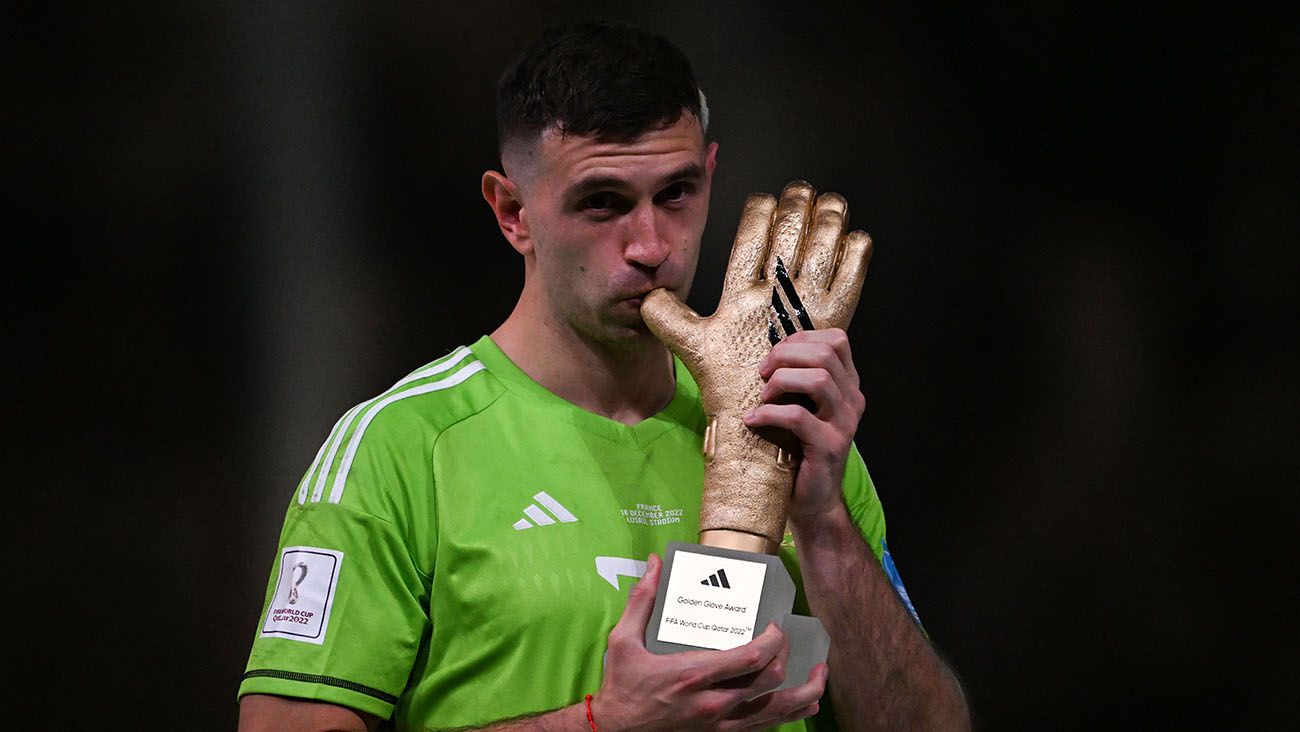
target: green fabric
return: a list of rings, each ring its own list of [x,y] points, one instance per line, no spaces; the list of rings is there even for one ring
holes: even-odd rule
[[[703,470],[700,446],[705,422],[694,381],[678,361],[676,397],[661,413],[630,427],[578,408],[544,389],[520,370],[485,336],[343,415],[290,502],[261,621],[283,583],[280,557],[291,547],[315,547],[344,553],[322,643],[258,632],[239,694],[266,693],[327,701],[395,719],[397,728],[416,730],[472,726],[568,706],[599,689],[608,634],[622,612],[636,577],[614,575],[609,567],[661,552],[667,541],[696,541]],[[883,513],[861,458],[854,448],[845,476],[845,504],[879,559],[885,530]],[[543,492],[577,520],[566,521],[540,499]],[[825,710],[807,729],[833,729]],[[781,553],[799,581],[792,547]],[[800,588],[795,611],[809,612]],[[806,729],[802,722],[781,729]]]

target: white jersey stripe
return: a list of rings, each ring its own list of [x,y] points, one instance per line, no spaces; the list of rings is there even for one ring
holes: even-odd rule
[[[414,381],[448,371],[473,353],[468,347],[462,346],[457,349],[447,356],[425,369],[415,372],[399,381],[387,391],[391,392],[404,385]]]
[[[398,381],[383,394],[355,406],[343,417],[343,426],[339,431],[336,439],[331,446],[325,461],[318,474],[311,500],[318,503],[323,495],[329,471],[353,421],[360,412],[401,387],[418,380],[444,372],[451,369],[473,353],[470,349],[462,346],[440,361],[425,369],[413,373]]]
[[[541,503],[559,518],[563,522],[578,522],[577,518],[548,494],[545,491],[537,493],[533,498]]]
[[[538,525],[551,525],[556,521],[534,504],[531,504],[524,509],[525,515],[532,519]]]
[[[298,504],[305,504],[308,493],[308,488],[320,465],[322,457],[330,443],[335,439],[344,420],[352,410],[350,410],[336,422],[327,437],[322,443],[299,487]]]
[[[369,425],[381,410],[399,400],[453,387],[461,383],[486,368],[483,363],[475,361],[454,374],[438,381],[418,386],[386,396],[371,408],[361,420],[351,438],[334,481],[329,498],[330,503],[339,503],[343,494],[347,477],[364,434]]]
[[[354,406],[346,412],[340,421],[341,426],[337,433],[332,435],[328,443],[330,448],[325,460],[320,466],[315,483],[315,487],[311,499],[314,503],[321,500],[326,479],[338,448],[351,425],[356,415],[368,402],[363,402]]]

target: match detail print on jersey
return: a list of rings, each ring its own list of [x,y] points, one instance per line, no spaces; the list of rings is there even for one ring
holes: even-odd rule
[[[681,523],[684,512],[682,508],[666,508],[661,504],[636,503],[634,507],[621,509],[621,514],[628,524],[634,524],[652,526],[662,526]]]
[[[324,643],[332,603],[343,558],[343,552],[323,548],[299,546],[284,548],[280,565],[280,577],[265,620],[261,636],[281,638],[320,645]]]

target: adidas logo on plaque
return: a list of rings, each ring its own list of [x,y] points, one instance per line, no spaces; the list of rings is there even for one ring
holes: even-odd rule
[[[539,526],[555,524],[557,520],[563,523],[577,522],[578,518],[547,493],[543,491],[532,496],[536,503],[528,505],[523,511],[526,517],[519,520],[512,525],[515,530],[520,531]],[[551,512],[543,510],[543,507]]]
[[[720,587],[728,589],[732,588],[728,581],[724,568],[719,570],[699,583],[703,585],[710,585],[714,587]]]

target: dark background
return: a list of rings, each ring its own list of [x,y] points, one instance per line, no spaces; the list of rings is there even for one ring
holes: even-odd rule
[[[481,170],[496,165],[491,96],[496,75],[542,23],[590,16],[629,20],[669,35],[690,55],[711,104],[720,162],[693,305],[711,312],[743,196],[801,177],[844,195],[878,246],[852,333],[869,407],[857,437],[888,511],[890,544],[929,632],[963,678],[983,729],[1296,729],[1300,663],[1296,603],[1298,302],[1300,71],[1295,12],[1278,10],[1104,9],[1089,3],[1014,4],[996,9],[661,2],[650,9],[594,3],[213,3],[151,3],[6,10],[6,248],[18,260],[6,279],[6,555],[6,727],[234,729],[236,687],[255,630],[284,505],[336,416],[411,370],[491,329],[507,315],[523,273],[477,193]]]

